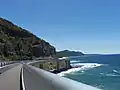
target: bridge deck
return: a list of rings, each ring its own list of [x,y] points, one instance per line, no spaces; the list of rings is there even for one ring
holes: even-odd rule
[[[23,69],[23,74],[24,80],[25,90],[89,90],[87,89],[92,90],[101,90],[96,88],[95,88],[91,86],[81,83],[75,81],[62,77],[59,76],[46,71],[40,69],[29,65],[22,65],[24,66]]]
[[[43,80],[45,79],[42,79],[38,76],[40,75],[37,75],[34,71],[33,73],[30,69],[29,71],[29,68],[23,68],[23,74],[24,80],[25,90],[52,90],[50,86],[47,84],[50,83]],[[46,83],[46,84],[45,85],[45,83]]]
[[[20,72],[22,65],[18,65],[18,66],[12,68],[1,74],[0,75],[0,90],[20,90]]]

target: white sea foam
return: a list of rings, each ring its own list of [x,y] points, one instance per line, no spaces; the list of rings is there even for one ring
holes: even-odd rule
[[[115,77],[116,76],[120,76],[120,75],[116,75],[111,73],[110,74],[106,74],[106,76]]]
[[[81,66],[85,68],[92,68],[101,66],[103,64],[93,63],[77,63],[75,64],[71,64],[72,67]]]
[[[62,73],[58,73],[58,75],[63,76],[67,74],[76,72],[81,71],[83,72],[83,70],[87,70],[93,68],[101,66],[103,64],[93,63],[78,63],[76,64],[72,64],[72,66],[76,66],[74,65],[78,66],[82,66],[81,67],[69,69],[69,70],[61,72]]]
[[[104,73],[99,73],[102,75],[104,75]]]
[[[59,58],[59,60],[66,59],[68,59],[68,57],[61,57],[63,58]]]
[[[113,70],[113,72],[117,73],[118,71],[117,70]]]
[[[77,63],[81,61],[79,61],[70,61],[70,63]]]

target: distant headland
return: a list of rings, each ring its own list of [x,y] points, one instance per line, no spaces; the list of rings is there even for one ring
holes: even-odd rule
[[[61,58],[62,57],[77,56],[80,56],[85,55],[81,52],[75,51],[63,50],[64,51],[60,51],[56,53],[56,56]]]

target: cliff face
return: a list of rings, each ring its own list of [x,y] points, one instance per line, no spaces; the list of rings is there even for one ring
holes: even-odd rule
[[[52,46],[47,42],[39,38],[33,34],[26,30],[21,28],[16,25],[15,25],[11,22],[2,18],[0,18],[0,60],[1,58],[4,59],[31,59],[32,56],[36,57],[45,56],[54,56],[56,53],[56,51],[54,47]]]

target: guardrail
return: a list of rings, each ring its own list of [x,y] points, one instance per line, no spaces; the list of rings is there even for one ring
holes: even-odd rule
[[[12,64],[18,62],[16,61],[1,61],[0,63],[0,67],[2,67],[6,65]]]
[[[16,62],[10,61],[8,62],[0,62],[0,74],[1,74],[9,69],[18,65],[20,63],[13,64]]]
[[[39,85],[42,87],[39,89],[44,90],[100,90],[102,89],[98,89],[94,87],[81,83],[78,82],[67,78],[61,77],[57,75],[46,71],[36,67],[30,65],[26,65],[25,63],[24,68],[25,68],[29,70],[29,72],[32,72],[33,77],[34,75],[34,74],[38,76],[39,78],[39,80],[37,82],[39,81]],[[48,88],[45,87],[50,87]]]

